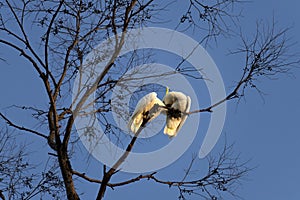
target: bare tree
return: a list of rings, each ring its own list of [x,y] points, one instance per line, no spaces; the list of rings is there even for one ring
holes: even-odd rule
[[[103,199],[107,187],[114,188],[137,182],[143,179],[151,180],[159,184],[178,188],[180,199],[186,199],[185,194],[196,194],[205,199],[216,199],[224,193],[234,193],[231,189],[248,170],[245,163],[240,161],[238,156],[232,154],[232,146],[225,145],[224,150],[219,155],[208,160],[209,164],[206,176],[188,179],[195,159],[192,160],[181,180],[166,180],[160,179],[157,172],[143,174],[121,182],[112,182],[111,177],[117,175],[120,166],[131,152],[143,127],[132,137],[126,147],[126,151],[111,168],[103,165],[103,177],[92,178],[84,172],[80,172],[74,169],[72,155],[76,154],[76,144],[79,138],[74,129],[74,122],[88,98],[96,92],[97,109],[93,111],[99,117],[107,135],[120,137],[120,130],[112,124],[106,114],[111,112],[111,100],[109,94],[116,84],[126,80],[124,73],[137,63],[145,63],[151,56],[140,55],[136,52],[132,52],[129,57],[119,56],[127,33],[132,28],[143,27],[154,22],[164,21],[155,16],[159,13],[163,13],[172,2],[159,3],[154,1],[122,0],[89,1],[83,0],[52,0],[44,1],[24,0],[20,1],[6,0],[0,2],[0,40],[1,48],[11,48],[20,54],[21,58],[32,66],[41,80],[47,95],[46,101],[50,105],[46,108],[37,108],[33,106],[15,106],[13,107],[32,112],[32,116],[40,123],[40,129],[35,129],[26,126],[26,121],[22,124],[16,124],[13,119],[2,113],[0,115],[4,122],[25,134],[32,134],[48,144],[54,153],[49,153],[54,163],[58,163],[61,176],[56,176],[52,168],[42,172],[40,181],[21,197],[25,199],[29,199],[42,192],[48,192],[51,196],[58,189],[65,190],[68,199],[80,199],[80,195],[76,189],[76,181],[78,177],[92,183],[99,183],[99,188],[96,199]],[[293,55],[289,55],[289,45],[286,37],[287,29],[277,30],[273,23],[268,29],[257,28],[257,32],[254,38],[249,41],[242,36],[243,47],[234,53],[244,53],[246,59],[241,76],[232,92],[218,102],[214,102],[203,109],[193,111],[184,114],[192,114],[202,112],[213,112],[214,108],[226,101],[244,96],[246,88],[250,87],[258,89],[255,81],[262,76],[271,77],[281,73],[285,73],[292,67],[300,62]],[[222,34],[231,34],[231,26],[236,25],[239,14],[232,8],[239,0],[218,0],[208,5],[198,1],[191,0],[187,2],[187,10],[179,14],[177,30],[198,29],[201,33],[199,43],[206,43]],[[84,94],[76,99],[76,104],[65,100],[70,98],[71,86],[76,75],[86,69],[84,65],[84,58],[98,43],[110,37],[114,38],[114,44],[112,49],[98,52],[98,59],[107,59],[102,73],[98,74],[93,84],[83,89]],[[187,58],[183,58],[176,69],[172,73],[177,73],[196,78],[192,70],[181,67]],[[9,190],[9,199],[19,198],[17,189],[13,191],[6,185],[0,194]],[[20,154],[12,157],[16,161],[25,155]],[[20,181],[26,181],[28,177],[20,174]],[[65,188],[61,189],[61,180]],[[147,124],[147,119],[143,125]]]
[[[30,163],[29,155],[26,151],[27,144],[21,144],[16,142],[16,137],[19,137],[5,129],[0,130],[0,184],[1,196],[0,196],[3,200],[8,199],[30,199],[36,196],[46,197],[50,197],[53,199],[60,199],[64,190],[63,187],[63,183],[60,178],[57,168],[57,166],[47,166],[42,172],[32,173],[38,169],[38,167]],[[5,198],[4,194],[6,194],[6,198]]]

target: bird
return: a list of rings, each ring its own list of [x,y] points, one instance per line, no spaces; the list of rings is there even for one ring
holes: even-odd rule
[[[136,133],[139,129],[139,128],[152,120],[158,116],[165,106],[163,102],[157,97],[157,93],[155,92],[151,92],[140,99],[137,104],[134,111],[129,120],[128,124],[128,128],[134,133]]]
[[[167,109],[166,113],[166,125],[164,129],[164,134],[167,134],[170,138],[175,137],[183,125],[187,117],[187,113],[189,112],[191,104],[191,100],[190,97],[181,92],[177,92],[175,91],[169,92],[169,88],[167,86],[165,98],[164,96],[163,101]]]

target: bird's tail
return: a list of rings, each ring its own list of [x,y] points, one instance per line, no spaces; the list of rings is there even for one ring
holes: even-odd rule
[[[170,137],[175,137],[177,133],[176,128],[170,128],[166,126],[165,126],[164,130],[164,134],[166,134]]]
[[[135,133],[139,130],[140,126],[139,124],[132,123],[131,127],[130,127],[132,132]]]
[[[131,117],[127,125],[128,128],[134,133],[136,133],[139,129],[142,123],[142,120],[141,116],[139,116],[135,115]]]

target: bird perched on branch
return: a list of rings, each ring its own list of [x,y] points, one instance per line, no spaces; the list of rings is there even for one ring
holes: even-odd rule
[[[191,100],[190,97],[180,92],[169,92],[169,88],[167,88],[166,94],[164,98],[163,97],[163,102],[167,108],[166,115],[167,115],[166,120],[166,125],[164,129],[164,133],[168,135],[170,137],[175,137],[180,129],[183,125],[187,117],[187,112],[189,112],[191,104]]]
[[[128,123],[128,128],[134,133],[136,133],[139,129],[139,128],[152,120],[159,115],[162,110],[163,110],[165,105],[164,104],[158,97],[157,99],[157,93],[153,92],[151,92],[139,100],[133,113],[130,118],[129,122]]]

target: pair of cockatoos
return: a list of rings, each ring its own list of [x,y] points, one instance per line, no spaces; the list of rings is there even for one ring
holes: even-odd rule
[[[176,136],[178,132],[183,125],[187,117],[187,113],[190,109],[191,101],[190,97],[180,92],[169,92],[169,89],[167,88],[166,94],[162,101],[158,98],[156,93],[154,92],[149,93],[139,100],[133,113],[129,121],[128,126],[133,133],[136,133],[139,129],[139,128],[152,120],[156,117],[161,113],[166,114],[166,125],[164,129],[164,133],[171,137]]]

